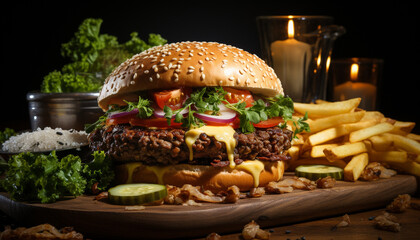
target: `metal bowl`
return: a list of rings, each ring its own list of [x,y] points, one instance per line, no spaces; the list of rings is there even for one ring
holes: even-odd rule
[[[51,93],[29,92],[27,96],[31,126],[32,130],[36,130],[38,128],[43,128],[47,127],[67,129],[84,130],[85,124],[93,123],[98,120],[99,117],[103,115],[103,111],[98,106],[97,99],[100,94],[96,92],[80,93]]]

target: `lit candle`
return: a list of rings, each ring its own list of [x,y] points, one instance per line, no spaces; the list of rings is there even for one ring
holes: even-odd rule
[[[366,110],[375,110],[376,94],[377,89],[373,84],[361,82],[356,81],[358,80],[359,65],[355,63],[351,65],[350,77],[351,81],[348,81],[335,87],[334,88],[334,96],[335,100],[343,100],[360,97],[362,99],[359,107]]]
[[[288,39],[284,40],[278,40],[271,43],[271,52],[274,70],[282,82],[286,94],[296,101],[302,101],[305,78],[308,73],[308,69],[311,58],[311,48],[309,44],[295,40],[294,37],[294,25],[293,20],[288,20]]]

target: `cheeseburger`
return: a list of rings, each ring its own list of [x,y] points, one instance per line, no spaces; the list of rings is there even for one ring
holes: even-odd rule
[[[212,42],[178,42],[154,47],[136,55],[124,62],[107,77],[98,97],[98,104],[106,113],[94,125],[89,137],[90,146],[92,150],[104,151],[115,162],[116,183],[156,183],[180,186],[191,184],[215,192],[225,190],[234,184],[242,191],[247,191],[254,187],[264,186],[271,181],[277,181],[282,178],[287,162],[290,158],[286,151],[291,147],[293,132],[287,128],[287,122],[292,121],[293,103],[290,98],[284,96],[281,83],[271,67],[258,57],[245,51],[228,45]],[[299,129],[300,120],[293,124]]]

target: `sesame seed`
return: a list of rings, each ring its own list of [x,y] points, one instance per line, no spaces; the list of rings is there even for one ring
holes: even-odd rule
[[[135,81],[130,81],[130,84],[135,84]]]
[[[188,69],[196,69],[192,66],[188,66]]]
[[[168,69],[171,69],[172,67],[172,63],[169,63],[168,65]]]
[[[219,85],[222,85],[223,83],[223,81],[221,79],[219,82]]]
[[[193,53],[190,52],[189,55],[191,57],[195,56],[193,54]]]
[[[204,67],[202,65],[199,69],[200,72],[203,72],[204,71]]]
[[[201,56],[203,56],[203,53],[201,52],[196,53]]]
[[[239,68],[239,72],[242,76],[243,75],[243,71],[240,69]]]
[[[151,77],[149,77],[149,81],[152,82],[153,82],[153,78]]]
[[[189,73],[195,72],[194,71],[194,69],[190,69],[186,72]]]
[[[220,66],[223,68],[226,67],[226,64],[224,64]]]
[[[166,63],[161,63],[157,66],[161,66],[161,67],[166,65],[164,64]]]
[[[256,78],[255,77],[254,82],[257,83],[258,79]]]
[[[202,60],[198,60],[199,65],[200,64],[203,64],[203,61]]]
[[[166,66],[163,67],[164,71],[168,71],[170,69]]]
[[[176,69],[175,70],[176,73],[180,73],[182,71],[179,69],[180,68]]]
[[[228,78],[228,80],[233,81],[236,79],[232,76]]]
[[[158,79],[160,78],[160,74],[158,72],[156,75],[157,80]]]
[[[177,78],[179,77],[177,73],[174,73],[174,77]]]
[[[171,61],[177,61],[177,58],[172,58]]]
[[[154,70],[154,72],[158,72],[158,67],[156,67],[152,70]]]
[[[133,79],[137,78],[137,73],[134,73],[132,77]]]
[[[200,78],[202,81],[205,80],[205,74],[203,72],[200,77]]]
[[[174,82],[178,82],[179,80],[179,78],[175,78],[174,81]]]
[[[241,82],[239,78],[237,80],[238,85],[239,84],[241,83]]]
[[[180,60],[176,63],[181,64],[184,62]]]
[[[144,73],[147,74],[149,73],[149,70],[145,70]]]

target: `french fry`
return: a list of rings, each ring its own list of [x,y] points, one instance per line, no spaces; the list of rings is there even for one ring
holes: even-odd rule
[[[377,135],[391,131],[393,129],[393,125],[389,123],[385,122],[384,123],[380,123],[370,127],[363,129],[358,130],[350,133],[349,137],[349,141],[352,142],[358,142],[366,139],[375,135]]]
[[[363,171],[368,164],[369,162],[369,158],[367,153],[360,153],[362,154],[355,155],[346,166],[344,169],[344,180],[349,181],[357,181]]]
[[[355,142],[357,143],[352,143],[346,144],[329,149],[324,149],[324,153],[326,157],[329,161],[334,161],[338,159],[342,159],[346,157],[356,155],[362,153],[367,152],[367,150],[366,145],[362,142]]]
[[[414,156],[409,154],[405,151],[376,151],[372,150],[369,154],[371,162],[372,161],[382,162],[391,163],[405,163],[407,162],[409,158],[414,159]]]
[[[295,145],[291,147],[288,150],[288,152],[292,159],[291,160],[291,161],[295,161],[299,159],[299,157],[301,145]]]
[[[339,126],[332,128],[327,129],[311,135],[308,137],[308,141],[309,145],[313,146],[321,144],[337,138],[345,135],[349,133],[348,129],[344,126],[343,125],[339,125]]]
[[[378,123],[377,120],[371,119],[372,120],[361,121],[353,123],[351,123],[343,124],[343,125],[347,130],[349,133],[355,131],[362,129],[363,129],[376,125]]]
[[[315,102],[317,104],[331,103],[328,101],[320,99],[316,99]]]
[[[382,119],[386,117],[380,112],[376,111],[366,111],[363,117],[360,121],[364,121],[371,120],[373,119],[378,121],[378,122]]]
[[[415,126],[417,124],[414,122],[409,122],[399,121],[397,120],[394,124],[394,130],[399,130],[406,133],[407,134],[411,132]]]
[[[395,147],[402,149],[408,152],[413,153],[420,155],[420,143],[412,139],[408,138],[404,136],[389,133],[385,133],[383,134],[388,140],[393,142]]]
[[[313,133],[329,128],[339,125],[339,124],[352,123],[360,121],[363,117],[365,113],[365,111],[360,111],[356,112],[353,112],[340,114],[323,118],[320,118],[313,121],[308,125],[310,125],[311,133]]]
[[[302,114],[308,113],[308,117],[311,118],[330,116],[338,114],[347,113],[353,111],[360,104],[361,98],[354,98],[348,100],[342,101],[332,102],[320,104],[298,103],[294,103],[294,110]]]
[[[321,145],[313,146],[310,152],[310,157],[314,158],[325,157],[325,155],[323,151],[325,149],[330,149],[339,145],[335,143],[332,144],[325,144]]]
[[[405,172],[412,175],[419,177],[420,177],[420,164],[416,162],[412,162],[410,161],[402,164],[400,163],[392,163],[391,165],[392,167]]]
[[[379,151],[385,151],[389,150],[394,146],[394,142],[389,138],[382,135],[382,134],[380,135],[376,135],[369,138],[368,139],[371,143],[374,150]]]
[[[420,142],[420,135],[412,133],[410,133],[406,135],[406,137],[414,140]]]

